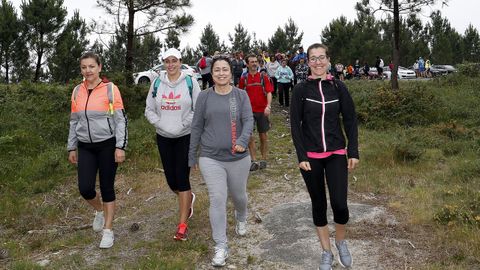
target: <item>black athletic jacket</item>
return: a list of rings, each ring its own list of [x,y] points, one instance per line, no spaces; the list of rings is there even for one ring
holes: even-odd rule
[[[356,115],[353,101],[344,83],[338,80],[331,80],[309,79],[296,85],[293,90],[290,112],[291,120],[291,132],[293,141],[297,154],[299,162],[308,161],[307,152],[322,152],[333,151],[346,148],[345,134],[348,140],[347,154],[349,158],[359,158],[358,147],[358,132]],[[341,122],[343,122],[345,133],[342,131]],[[321,82],[322,89],[320,90],[319,83]]]

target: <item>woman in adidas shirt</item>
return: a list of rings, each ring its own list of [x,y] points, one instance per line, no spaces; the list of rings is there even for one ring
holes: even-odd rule
[[[200,145],[198,164],[203,178],[207,185],[210,201],[209,214],[213,239],[215,243],[215,254],[212,260],[212,266],[224,266],[229,255],[227,241],[227,198],[230,193],[235,209],[236,233],[241,236],[246,235],[247,205],[247,194],[246,189],[251,161],[247,146],[252,133],[254,120],[249,98],[246,92],[230,84],[232,77],[232,66],[228,57],[224,56],[217,56],[212,63],[212,74],[215,85],[199,95],[196,109],[193,120],[189,157],[189,166],[196,167],[197,161],[197,149]]]
[[[67,148],[69,152],[68,160],[73,164],[77,164],[79,192],[82,196],[96,211],[92,227],[94,231],[103,232],[100,248],[110,248],[114,242],[114,237],[112,229],[116,199],[114,186],[117,164],[125,161],[125,149],[127,145],[127,121],[121,96],[118,88],[112,83],[101,79],[99,75],[102,67],[100,57],[92,52],[88,52],[80,57],[80,67],[84,80],[81,84],[75,87],[71,99],[71,108],[70,125]],[[101,199],[95,188],[97,170],[99,175]]]
[[[148,121],[155,127],[156,131],[157,144],[161,159],[166,179],[170,189],[178,195],[179,211],[179,219],[178,224],[174,238],[176,240],[187,240],[187,220],[193,215],[193,203],[195,199],[195,194],[191,192],[189,179],[188,154],[190,139],[191,126],[196,99],[201,90],[196,80],[181,71],[181,54],[176,48],[170,48],[164,53],[162,57],[166,72],[161,74],[151,85],[146,101],[145,115]]]
[[[330,270],[333,262],[333,255],[330,244],[327,217],[327,206],[325,180],[327,185],[335,224],[335,245],[338,249],[340,265],[349,268],[352,264],[352,259],[345,240],[345,226],[349,219],[349,212],[347,204],[348,176],[348,171],[354,170],[359,161],[357,121],[353,101],[344,83],[335,79],[327,73],[330,62],[328,48],[324,45],[316,43],[310,46],[307,51],[307,59],[311,74],[306,81],[298,84],[294,87],[292,98],[290,114],[291,118],[291,132],[294,145],[296,149],[300,170],[311,198],[313,219],[323,251],[319,270]]]

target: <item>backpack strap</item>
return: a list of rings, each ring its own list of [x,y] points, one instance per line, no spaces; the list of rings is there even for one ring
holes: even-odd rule
[[[113,115],[114,113],[114,96],[113,83],[111,82],[110,81],[107,85],[107,94],[109,101],[109,114]]]
[[[189,92],[190,97],[192,100],[191,108],[193,112],[193,97],[192,99],[193,86],[192,77],[188,75],[185,78]],[[159,86],[160,86],[161,81],[160,77],[158,77],[154,80],[154,84],[152,93],[152,97],[155,98],[156,98]]]
[[[192,98],[193,86],[192,77],[189,75],[188,74],[185,78],[188,88],[190,97],[192,101],[191,104],[191,109],[193,112],[193,96]]]
[[[108,83],[107,84],[107,95],[109,102],[109,104],[108,113],[112,115],[114,114],[114,95],[113,84],[114,83],[110,82]],[[78,95],[80,88],[82,84],[80,84],[76,86],[73,91],[72,96],[74,102],[76,105],[76,99]]]
[[[152,93],[152,97],[155,98],[157,96],[157,92],[160,85],[161,81],[160,77],[157,77],[154,81],[154,85]]]
[[[252,83],[247,86],[262,86],[262,90],[265,96],[267,96],[267,93],[265,89],[265,84],[264,77],[266,76],[265,73],[266,72],[262,72],[264,71],[260,72],[260,83]],[[248,78],[248,72],[244,77],[243,75],[244,83],[244,90],[246,90]]]
[[[73,91],[72,96],[73,101],[76,105],[76,99],[78,95],[79,90],[81,86],[81,84],[80,84],[76,86]]]

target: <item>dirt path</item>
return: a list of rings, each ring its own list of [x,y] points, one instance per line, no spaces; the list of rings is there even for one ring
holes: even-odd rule
[[[282,122],[283,128],[271,129],[270,140],[278,140],[278,144],[272,144],[272,157],[268,168],[251,174],[249,180],[249,224],[247,237],[237,237],[234,232],[233,210],[230,204],[228,235],[231,254],[226,269],[317,269],[321,251],[312,221],[309,198],[303,181],[296,165],[296,159],[288,134],[288,118]],[[130,268],[143,269],[137,265],[139,258],[147,258],[155,248],[169,249],[176,218],[176,199],[167,186],[159,168],[155,170],[130,177],[121,174],[116,182],[118,210],[115,221],[116,244],[113,249],[100,251],[95,244],[100,241],[100,234],[78,233],[80,239],[68,240],[64,243],[38,250],[33,254],[28,255],[30,260],[48,268],[96,268],[108,260],[107,266],[117,269]],[[429,246],[423,242],[427,234],[423,228],[408,228],[399,216],[387,208],[387,199],[369,194],[359,194],[351,192],[348,197],[351,218],[347,229],[349,244],[354,260],[354,269],[416,269],[429,261]],[[19,240],[27,245],[52,238],[72,237],[72,228],[82,228],[92,218],[90,209],[84,205],[79,205],[80,199],[73,181],[53,192],[59,196],[43,202],[62,208],[65,214],[56,224],[44,224],[42,230],[56,229],[53,234],[26,234]],[[191,181],[193,189],[197,195],[195,214],[190,224],[191,239],[187,245],[200,245],[199,250],[208,250],[196,254],[192,259],[194,269],[214,269],[210,265],[213,243],[208,218],[208,196],[206,188],[198,172],[193,172]],[[151,265],[146,268],[163,269],[161,265]],[[138,230],[132,229],[132,223],[138,224]],[[259,222],[255,216],[260,216],[263,221]],[[277,113],[287,114],[277,108]],[[335,269],[342,268],[336,263]],[[9,266],[9,262],[0,267]],[[76,266],[75,260],[81,262]],[[330,213],[329,221],[333,220]]]

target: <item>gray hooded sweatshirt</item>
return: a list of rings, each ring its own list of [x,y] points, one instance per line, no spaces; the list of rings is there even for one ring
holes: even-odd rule
[[[195,108],[195,102],[201,90],[197,81],[192,78],[192,82],[193,88],[191,97],[190,95],[186,79],[186,75],[183,71],[179,78],[174,82],[170,82],[166,73],[160,75],[161,82],[157,90],[157,94],[155,98],[153,96],[154,81],[151,85],[146,101],[145,115],[147,119],[156,129],[157,134],[169,138],[177,138],[191,133],[191,125]]]

